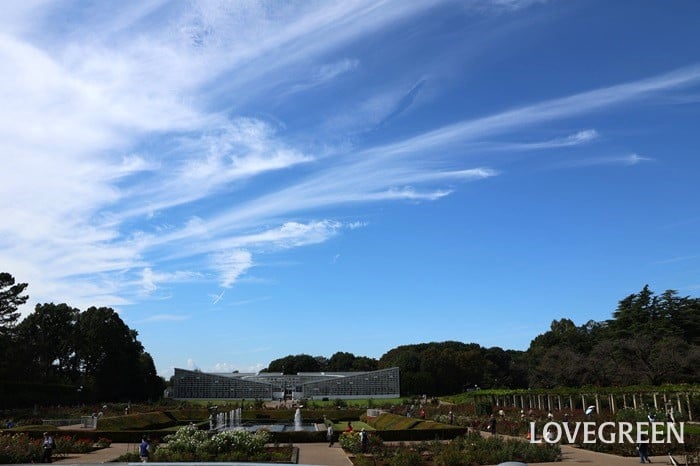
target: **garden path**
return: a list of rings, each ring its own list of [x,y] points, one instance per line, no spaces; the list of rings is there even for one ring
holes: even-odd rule
[[[558,464],[565,466],[579,465],[584,466],[631,466],[639,463],[639,459],[635,457],[622,457],[580,449],[568,446],[562,446],[562,463],[530,463],[530,466],[554,466]],[[299,464],[308,465],[341,466],[351,466],[351,463],[339,445],[329,448],[327,443],[305,443],[294,445],[299,447]],[[130,451],[136,451],[137,444],[115,443],[109,447],[86,454],[78,454],[55,461],[54,464],[101,464],[111,462],[120,456]],[[655,464],[670,464],[667,456],[650,457]]]
[[[69,456],[52,461],[55,464],[100,464],[112,462],[124,454],[137,451],[138,443],[113,443],[110,447],[97,450],[84,454],[72,454]]]

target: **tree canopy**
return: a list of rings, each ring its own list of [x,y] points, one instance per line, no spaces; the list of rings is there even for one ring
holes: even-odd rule
[[[85,402],[95,400],[134,400],[156,399],[162,396],[165,381],[158,376],[152,359],[137,338],[137,332],[127,326],[113,309],[91,307],[83,312],[64,303],[58,304],[51,303],[37,304],[32,312],[16,325],[11,325],[18,317],[17,307],[25,302],[29,297],[23,294],[28,284],[15,285],[12,275],[3,272],[0,276],[0,307],[5,317],[5,332],[1,338],[4,356],[0,371],[0,390],[4,403],[10,403],[17,392],[23,390],[42,393],[41,387],[53,387],[53,390],[43,390],[47,396],[62,396],[59,400],[45,399],[41,402]]]
[[[600,322],[590,321],[578,326],[569,317],[552,321],[549,330],[533,338],[527,351],[506,350],[499,347],[485,348],[476,343],[449,341],[401,345],[388,351],[378,359],[341,351],[330,356],[290,355],[274,360],[262,371],[283,373],[368,371],[399,366],[402,395],[448,395],[479,388],[541,388],[678,383],[700,383],[700,298],[682,297],[672,289],[657,295],[646,285],[642,290],[619,300],[611,319]],[[139,400],[160,398],[165,382],[158,375],[152,358],[138,339],[137,331],[128,327],[114,309],[103,307],[91,307],[83,311],[62,303],[37,304],[32,312],[20,321],[18,307],[27,302],[27,283],[17,283],[10,273],[0,273],[0,349],[4,357],[0,359],[0,403],[9,403],[26,389],[41,393],[36,387],[51,387],[46,393],[61,393],[65,402],[100,400]],[[28,398],[25,402],[48,401]]]
[[[11,274],[4,272],[0,272],[0,332],[6,332],[8,328],[13,326],[19,318],[20,314],[17,310],[18,306],[24,304],[28,299],[28,295],[22,295],[29,284],[23,283],[15,284],[15,279]]]
[[[392,367],[400,367],[401,389],[403,395],[431,394],[438,395],[452,394],[477,388],[541,388],[645,384],[652,385],[667,383],[700,383],[700,299],[681,296],[671,289],[657,296],[646,285],[642,290],[621,300],[609,320],[600,322],[592,321],[577,326],[571,319],[564,318],[551,322],[550,330],[533,338],[527,351],[507,350],[498,347],[484,348],[477,344],[451,341],[402,345],[391,349],[377,360],[344,352],[337,352],[328,359],[322,356],[290,356],[271,362],[269,370],[290,373],[301,367],[305,371],[350,371]]]

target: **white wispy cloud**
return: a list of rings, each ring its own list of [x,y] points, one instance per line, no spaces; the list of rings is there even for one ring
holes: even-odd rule
[[[168,272],[156,272],[150,267],[145,267],[141,273],[141,287],[145,293],[151,293],[157,290],[161,284],[168,283],[179,283],[197,280],[202,278],[202,274],[197,272],[182,271]]]
[[[480,150],[518,151],[539,150],[552,149],[577,146],[589,143],[599,138],[599,133],[595,130],[594,129],[583,130],[562,138],[557,138],[545,141],[522,143],[509,143],[505,142],[493,143],[485,143],[474,145]]]
[[[388,156],[397,156],[421,152],[427,149],[434,150],[452,145],[475,141],[483,141],[485,137],[506,133],[517,129],[523,130],[541,123],[575,117],[587,113],[600,112],[628,102],[638,102],[665,91],[695,85],[700,81],[700,66],[696,65],[675,70],[668,73],[649,78],[590,91],[520,107],[480,118],[463,121],[437,129],[397,142],[374,148],[373,153]]]
[[[252,255],[249,251],[243,250],[236,250],[229,252],[222,252],[214,255],[212,259],[212,266],[217,272],[220,277],[220,283],[222,287],[229,288],[237,281],[240,276],[253,266]]]
[[[197,2],[170,9],[169,2],[151,1],[126,5],[118,11],[97,5],[59,28],[54,19],[64,4],[38,1],[6,2],[0,6],[0,56],[5,72],[0,74],[3,102],[0,112],[0,156],[7,170],[0,171],[0,197],[13,201],[0,203],[0,262],[20,280],[30,282],[32,301],[65,301],[75,306],[131,304],[168,284],[210,279],[212,270],[224,289],[240,282],[263,254],[320,243],[365,222],[344,224],[317,210],[367,202],[431,202],[449,195],[462,183],[498,176],[498,169],[468,163],[469,144],[525,130],[536,125],[605,110],[700,83],[700,67],[692,66],[649,78],[522,106],[486,116],[368,144],[312,141],[316,135],[292,130],[249,104],[280,85],[317,87],[358,73],[365,64],[338,49],[435,6],[431,0],[377,2],[364,0],[356,2],[307,2],[279,5],[275,11],[255,2]],[[348,112],[328,118],[332,125],[350,131],[372,127],[410,106],[423,81],[400,81],[367,91]],[[567,147],[591,142],[599,135],[594,129],[530,145],[529,148]],[[595,162],[634,164],[650,159],[635,154]],[[503,3],[508,9],[522,8],[528,1]],[[178,265],[175,259],[190,259],[194,269]]]
[[[282,91],[285,95],[306,90],[320,86],[334,80],[337,77],[355,70],[359,64],[359,60],[355,59],[345,58],[334,62],[313,67],[307,78],[303,81],[297,84],[290,84]]]
[[[608,156],[592,157],[566,161],[559,164],[562,167],[584,167],[606,165],[615,165],[632,166],[643,162],[652,161],[653,158],[641,156],[635,153],[616,156]]]

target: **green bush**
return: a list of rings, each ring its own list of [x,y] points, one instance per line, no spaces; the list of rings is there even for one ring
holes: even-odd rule
[[[366,456],[356,456],[353,460],[353,465],[356,466],[375,466],[375,463],[373,458]]]
[[[424,462],[422,455],[418,452],[411,449],[400,449],[396,451],[393,457],[390,458],[389,462],[390,466],[422,466]]]
[[[339,436],[338,442],[344,450],[356,454],[361,452],[360,432],[356,431],[352,432],[342,432]],[[377,453],[383,449],[383,440],[380,436],[373,432],[367,432],[368,440],[367,453]]]
[[[434,461],[437,466],[467,466],[466,457],[457,443],[450,443],[436,453],[434,457]]]

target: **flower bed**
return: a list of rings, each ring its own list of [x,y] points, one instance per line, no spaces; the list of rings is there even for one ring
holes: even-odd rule
[[[43,439],[33,438],[24,433],[18,433],[11,435],[0,435],[0,464],[25,463],[36,463],[41,462],[43,453]],[[53,452],[55,457],[59,457],[74,453],[87,453],[99,448],[103,448],[107,447],[111,444],[111,440],[104,438],[100,438],[97,443],[89,439],[81,438],[76,436],[63,435],[54,437],[56,447]]]
[[[259,430],[254,433],[242,430],[225,431],[211,435],[206,431],[200,430],[193,426],[184,426],[177,430],[174,434],[166,436],[163,443],[154,445],[150,460],[157,462],[187,462],[191,461],[206,462],[256,462],[291,463],[293,447],[265,447],[271,437],[267,431]],[[119,458],[118,462],[132,462],[139,461],[135,453],[130,453]]]
[[[356,466],[429,466],[433,465],[452,466],[464,466],[486,464],[498,464],[505,461],[520,461],[530,463],[553,462],[560,459],[561,454],[560,447],[531,444],[520,440],[497,437],[484,438],[476,432],[466,436],[457,438],[447,443],[435,441],[410,444],[388,445],[383,444],[376,434],[370,434],[367,454],[359,454],[359,448],[354,435],[341,435],[340,444],[352,454],[351,459]]]

